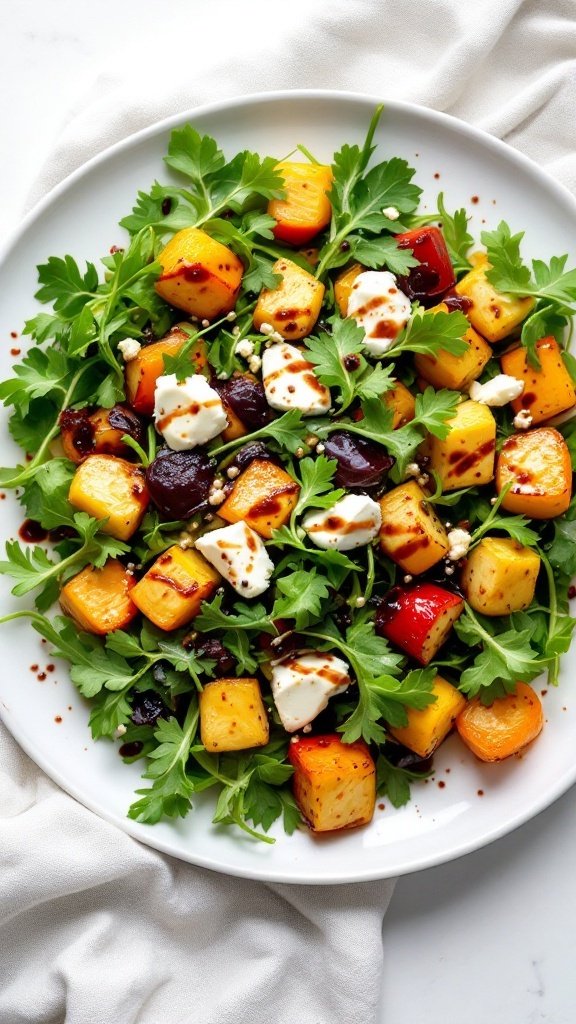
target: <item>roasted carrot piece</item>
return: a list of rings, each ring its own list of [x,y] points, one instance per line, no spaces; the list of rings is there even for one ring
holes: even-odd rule
[[[534,426],[573,407],[576,403],[576,390],[573,382],[563,361],[560,347],[554,337],[549,336],[539,340],[535,346],[541,369],[535,369],[528,364],[526,348],[519,346],[503,354],[501,358],[502,372],[524,381],[524,392],[511,403],[516,414],[524,409],[530,413]]]
[[[515,693],[497,699],[489,706],[484,706],[478,698],[469,702],[456,718],[456,728],[462,740],[479,759],[486,762],[499,761],[517,753],[538,736],[543,726],[543,711],[540,699],[534,690],[526,683],[518,682]]]

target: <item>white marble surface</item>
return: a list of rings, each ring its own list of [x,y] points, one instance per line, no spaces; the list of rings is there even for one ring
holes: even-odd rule
[[[576,788],[539,817],[505,839],[458,862],[400,879],[384,927],[385,963],[381,1021],[389,1024],[573,1024],[576,1013],[576,929],[573,922],[576,905]],[[0,162],[0,230],[3,236],[17,226],[30,186],[71,106],[76,106],[100,69],[133,28],[153,30],[158,18],[189,9],[191,0],[174,0],[164,9],[154,0],[102,0],[90,5],[71,0],[0,0],[0,34],[3,44],[0,78],[3,101],[0,111],[3,158]]]

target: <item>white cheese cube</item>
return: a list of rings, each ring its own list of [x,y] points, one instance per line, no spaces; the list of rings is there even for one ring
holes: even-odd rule
[[[191,449],[205,443],[218,435],[229,423],[219,395],[209,384],[205,377],[200,374],[190,376],[179,382],[174,374],[160,376],[156,382],[154,414],[156,428],[171,449],[178,451]]]
[[[347,494],[328,509],[310,513],[303,518],[302,525],[312,542],[317,546],[324,549],[333,548],[341,552],[366,545],[377,536],[381,526],[381,510],[379,504],[368,496],[357,494]]]
[[[242,521],[226,527],[212,531],[196,540],[195,546],[241,596],[248,598],[253,598],[263,593],[269,586],[274,566],[259,535]]]
[[[348,316],[352,316],[365,332],[364,345],[373,356],[382,356],[392,345],[400,332],[405,326],[410,316],[411,306],[410,299],[398,288],[395,276],[388,271],[367,271],[358,275],[353,284],[348,302]]]
[[[472,400],[491,407],[502,407],[520,396],[524,389],[524,382],[513,376],[505,374],[499,374],[482,385],[477,381],[472,382],[469,389],[469,393]]]
[[[331,397],[329,389],[320,383],[314,372],[313,364],[305,359],[299,349],[286,343],[277,343],[265,349],[262,358],[262,379],[268,404],[274,409],[281,411],[297,409],[305,415],[309,415],[327,412],[331,405]]]
[[[345,661],[329,653],[304,652],[290,655],[272,664],[271,688],[276,707],[284,728],[289,732],[294,732],[309,724],[327,705],[330,698],[345,691],[350,684],[349,666]]]

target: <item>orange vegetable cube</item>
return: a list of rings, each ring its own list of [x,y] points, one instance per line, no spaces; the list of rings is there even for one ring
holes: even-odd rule
[[[220,576],[212,566],[195,550],[182,548],[178,545],[173,545],[159,556],[152,566],[132,590],[131,597],[139,609],[158,627],[167,631],[178,629],[193,619],[199,612],[202,601],[208,599],[219,584]]]
[[[527,608],[533,599],[541,561],[537,552],[508,537],[495,537],[487,536],[482,539],[468,556],[461,577],[461,585],[468,602],[473,609],[487,616],[505,615]]]
[[[572,470],[570,452],[561,434],[552,427],[542,427],[523,433],[514,434],[505,441],[497,458],[496,471],[496,486],[499,494],[509,482],[512,486],[502,501],[502,507],[511,512],[522,514],[538,519],[546,519],[561,515],[569,506],[572,493]]]
[[[422,709],[406,708],[408,724],[402,727],[389,727],[389,731],[398,741],[423,758],[430,757],[447,736],[453,727],[455,720],[466,704],[466,700],[460,691],[439,675],[435,677],[432,692],[437,699]]]
[[[262,289],[253,314],[254,326],[258,331],[265,322],[270,325],[287,340],[298,340],[310,334],[314,327],[318,318],[324,296],[324,285],[317,280],[312,275],[289,260],[281,258],[271,267],[274,273],[283,276],[280,284],[274,289]]]
[[[388,408],[392,409],[393,413],[393,419],[392,428],[396,429],[403,426],[414,418],[415,414],[415,398],[409,390],[401,381],[397,381],[394,387],[382,395],[382,399]]]
[[[441,350],[435,356],[419,353],[414,356],[414,365],[419,375],[437,389],[444,388],[455,390],[467,391],[470,384],[479,377],[492,356],[492,350],[485,340],[470,326],[463,338],[469,348],[460,356]],[[445,304],[441,303],[431,311],[449,311]]]
[[[255,459],[236,480],[233,488],[227,499],[219,508],[218,513],[220,517],[230,523],[243,521],[263,537],[270,538],[274,529],[281,527],[290,517],[291,513],[297,502],[300,488],[297,482],[279,466],[267,460]]]
[[[430,466],[441,477],[443,492],[465,487],[486,484],[494,478],[494,456],[496,444],[496,422],[490,407],[474,401],[468,400],[458,405],[454,414],[446,423],[451,427],[446,438],[442,439],[430,435],[426,442],[431,461]]]
[[[367,269],[359,263],[354,263],[339,274],[335,280],[334,285],[334,296],[336,304],[342,317],[346,318],[348,311],[348,304],[353,284],[357,277]]]
[[[91,454],[109,454],[128,457],[134,457],[132,449],[122,441],[123,434],[129,434],[137,440],[143,440],[144,428],[139,416],[125,405],[119,404],[109,408],[65,409],[59,417],[60,439],[63,451],[67,458],[78,464]]]
[[[292,740],[288,752],[288,757],[295,770],[293,778],[293,790],[297,804],[313,831],[320,832],[356,827],[369,823],[373,816],[376,797],[376,776],[375,765],[366,744],[361,740],[346,745],[337,734],[325,735]]]
[[[63,611],[72,617],[83,630],[99,635],[103,635],[126,627],[139,612],[131,597],[131,591],[135,584],[135,579],[117,559],[109,559],[100,570],[92,566],[88,566],[68,581],[63,587],[60,594],[60,603]]]
[[[500,761],[520,751],[537,737],[543,728],[544,720],[542,705],[539,697],[529,685],[523,682],[517,682],[515,693],[495,700],[490,706],[486,706],[477,698],[467,703],[456,719],[456,726],[461,739],[480,760],[486,762]]]
[[[456,284],[455,289],[458,295],[468,298],[472,304],[465,314],[477,332],[491,343],[497,343],[512,333],[526,318],[533,309],[535,302],[531,297],[517,297],[498,292],[486,277],[486,271],[490,269],[486,259],[478,260],[472,270],[468,273]]]
[[[511,403],[516,414],[523,409],[528,410],[532,417],[532,423],[535,425],[571,408],[576,404],[576,389],[562,358],[562,351],[553,336],[540,339],[536,344],[536,350],[541,366],[538,371],[528,364],[526,348],[520,346],[503,354],[501,358],[502,372],[524,381],[524,392]]]
[[[267,745],[269,737],[269,723],[258,680],[254,678],[222,678],[206,684],[199,696],[201,740],[207,751],[214,753],[240,750]]]
[[[129,539],[138,528],[149,503],[149,495],[142,469],[127,461],[110,455],[97,454],[88,456],[78,467],[71,484],[69,494],[69,501],[77,509],[86,513],[96,519],[108,519],[102,527],[102,532],[124,541]]]
[[[280,172],[284,180],[285,199],[271,199],[268,205],[268,214],[276,220],[276,226],[273,233],[277,239],[293,245],[304,245],[329,224],[331,219],[331,205],[327,195],[332,183],[332,172],[329,166],[285,161],[277,164],[276,170]]]
[[[125,377],[127,400],[135,411],[151,417],[154,410],[154,397],[157,379],[165,373],[163,355],[176,356],[190,336],[176,325],[162,340],[142,347],[137,357],[126,364]],[[190,351],[190,373],[201,372],[207,364],[206,351],[204,343],[201,338]]]
[[[400,565],[405,572],[415,575],[426,571],[443,558],[449,550],[449,545],[446,532],[440,520],[427,500],[427,495],[414,480],[394,488],[383,496],[379,502],[382,514],[382,523],[379,535],[380,547],[384,554]]]
[[[177,232],[157,257],[163,269],[156,283],[156,291],[166,302],[201,319],[214,320],[232,310],[236,302],[244,270],[243,263],[234,252],[199,229],[192,227]]]

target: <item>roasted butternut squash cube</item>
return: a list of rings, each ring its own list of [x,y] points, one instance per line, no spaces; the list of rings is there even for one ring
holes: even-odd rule
[[[269,738],[269,723],[258,680],[254,678],[222,678],[206,684],[199,696],[201,741],[208,752],[217,753],[247,749],[266,745]]]
[[[475,330],[484,338],[493,343],[499,342],[508,336],[520,325],[533,309],[535,303],[532,297],[523,298],[504,294],[496,290],[486,277],[486,271],[490,268],[487,260],[478,260],[474,268],[456,284],[455,291],[461,296],[468,298],[472,304],[465,313]]]
[[[448,735],[451,730],[458,715],[467,703],[462,693],[439,675],[435,678],[432,690],[436,700],[422,709],[407,708],[408,725],[401,727],[388,727],[391,734],[402,744],[423,758],[430,757]]]
[[[463,339],[467,344],[467,349],[462,355],[455,355],[440,349],[436,357],[421,353],[414,355],[414,365],[419,375],[436,388],[447,388],[453,390],[467,391],[470,384],[479,377],[492,356],[492,350],[485,341],[471,326],[466,332]],[[432,310],[449,312],[445,304],[441,303]]]
[[[415,415],[415,398],[409,390],[401,381],[397,381],[394,387],[382,395],[382,399],[388,408],[392,409],[393,415],[393,419],[392,428],[396,429],[404,425],[413,419]]]
[[[63,587],[60,594],[60,603],[63,611],[72,617],[83,630],[100,636],[126,627],[139,612],[131,597],[131,592],[135,584],[134,576],[116,559],[109,559],[100,570],[92,566],[88,566],[68,581]]]
[[[269,324],[286,340],[298,340],[310,334],[314,328],[320,312],[325,291],[324,286],[309,273],[288,259],[280,258],[272,267],[273,272],[282,276],[280,284],[274,289],[262,289],[254,311],[253,319],[255,328],[259,330],[263,324]]]
[[[357,277],[367,269],[359,263],[354,263],[339,274],[335,280],[334,285],[334,296],[336,304],[342,317],[345,318],[348,313],[348,304],[353,284]]]
[[[496,762],[519,752],[537,737],[543,728],[544,720],[542,704],[536,692],[525,682],[517,682],[515,693],[497,699],[489,706],[484,705],[479,698],[467,702],[457,718],[456,726],[461,739],[480,760],[486,762]]]
[[[374,762],[365,743],[361,740],[346,745],[337,734],[319,736],[291,740],[288,752],[289,759],[294,768],[293,791],[297,804],[313,831],[320,832],[351,828],[369,823],[373,816],[376,797],[376,774]]]
[[[268,205],[268,214],[277,221],[273,234],[276,238],[292,245],[304,245],[327,226],[330,222],[332,210],[327,194],[331,186],[333,178],[331,167],[325,165],[285,161],[277,164],[276,170],[283,176],[285,197],[281,199],[272,199]]]
[[[197,551],[174,545],[161,554],[131,592],[132,599],[141,612],[157,626],[166,631],[175,630],[187,624],[198,614],[202,601],[208,599],[219,584],[220,576],[216,571]]]
[[[223,400],[223,405],[228,421],[227,425],[221,433],[222,441],[226,443],[244,436],[249,433],[249,430],[229,404]]]
[[[469,604],[475,610],[487,616],[504,615],[527,608],[533,600],[540,564],[540,557],[533,549],[523,546],[511,538],[484,537],[468,556],[461,578],[461,585]]]
[[[163,269],[155,287],[158,293],[164,300],[177,308],[201,319],[213,320],[225,314],[234,308],[238,295],[244,270],[243,263],[233,251],[198,228],[190,227],[177,232],[157,257]]]
[[[118,404],[110,408],[65,409],[59,417],[60,439],[62,449],[66,457],[78,465],[90,454],[109,454],[133,458],[134,454],[133,450],[123,442],[122,438],[126,433],[142,444],[145,439],[144,426],[139,416],[126,405]]]
[[[232,490],[228,497],[218,510],[219,517],[230,523],[243,521],[263,537],[270,538],[273,532],[287,522],[297,502],[300,488],[297,482],[279,466],[267,460],[256,459],[252,461],[248,467],[236,480]]]
[[[165,373],[164,355],[176,356],[190,336],[179,327],[176,327],[159,341],[142,347],[137,357],[127,362],[125,370],[126,396],[129,403],[135,411],[149,416],[153,415],[156,383],[159,377]],[[199,339],[190,351],[190,373],[201,372],[207,365],[206,349],[203,340]]]
[[[102,532],[124,541],[129,539],[138,528],[149,503],[149,495],[142,469],[123,459],[108,455],[96,454],[90,456],[78,466],[70,486],[69,501],[77,509],[86,513],[96,519],[108,519],[102,528]]]
[[[522,514],[538,519],[546,519],[558,516],[566,511],[570,503],[572,492],[572,470],[570,453],[562,435],[552,427],[541,427],[534,430],[513,435],[505,441],[498,456],[496,468],[496,486],[499,494],[508,483],[512,486],[502,501],[502,507],[511,512]]]
[[[482,485],[491,481],[494,476],[494,459],[496,436],[496,421],[489,407],[480,403],[469,400],[458,405],[454,416],[447,421],[451,431],[444,440],[430,436],[426,444],[431,460],[430,467],[440,476],[444,492],[469,486]]]
[[[379,535],[380,548],[385,554],[409,573],[415,575],[424,572],[443,558],[449,550],[449,545],[446,532],[440,520],[427,500],[427,495],[414,480],[394,488],[383,496],[379,502],[382,514],[382,523]]]
[[[502,372],[524,381],[524,392],[511,403],[516,414],[525,408],[530,414],[535,425],[571,408],[576,404],[576,389],[562,358],[562,352],[554,336],[541,338],[536,344],[536,350],[540,363],[540,369],[536,370],[528,364],[526,348],[520,346],[503,354],[501,358]]]

